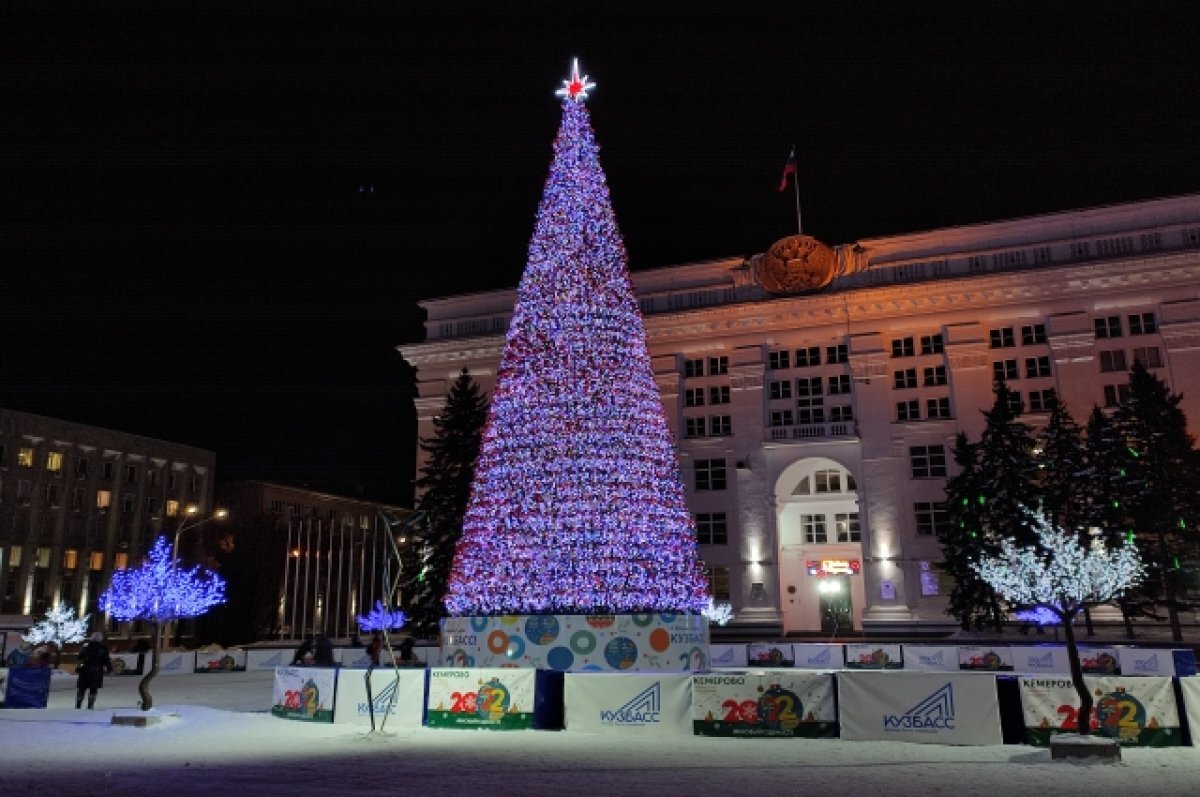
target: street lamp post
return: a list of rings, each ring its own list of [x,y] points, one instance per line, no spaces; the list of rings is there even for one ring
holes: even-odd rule
[[[213,520],[224,520],[228,515],[228,511],[224,509],[217,509],[210,516],[202,518],[198,517],[200,513],[199,507],[195,505],[187,506],[174,534],[172,549],[172,566],[178,570],[179,564],[179,547],[181,536],[185,531],[199,527]],[[160,636],[157,647],[163,649],[166,639],[170,639],[170,635]],[[174,623],[174,628],[178,627],[177,619]]]

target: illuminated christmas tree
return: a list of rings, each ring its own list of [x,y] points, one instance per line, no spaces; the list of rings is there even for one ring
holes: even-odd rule
[[[180,569],[178,560],[173,557],[170,543],[163,537],[158,537],[142,565],[136,569],[118,570],[113,573],[109,588],[102,593],[98,602],[101,610],[122,621],[140,620],[149,623],[153,631],[152,667],[139,684],[142,710],[150,710],[154,703],[148,685],[158,672],[162,629],[165,624],[184,618],[197,617],[225,600],[225,582],[219,575],[198,566],[188,570]]]
[[[593,86],[576,67],[562,90],[563,116],[502,356],[445,603],[452,615],[674,611],[698,613],[708,605],[708,595],[672,439],[648,355],[645,332],[584,100]]]

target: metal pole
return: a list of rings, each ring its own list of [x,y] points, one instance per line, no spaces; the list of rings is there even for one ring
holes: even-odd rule
[[[339,535],[338,568],[337,603],[336,624],[339,632],[343,618],[343,572],[345,565],[345,541],[344,526],[339,526]],[[351,629],[347,623],[347,635]]]
[[[327,630],[332,630],[334,638],[338,636],[336,630],[336,614],[332,611],[333,599],[333,594],[331,590],[332,580],[333,552],[333,547],[334,537],[332,523],[328,537],[328,549],[326,557],[326,584],[323,617],[327,619],[324,624]],[[334,618],[334,629],[329,629],[329,625],[328,618]]]
[[[279,604],[276,611],[280,630],[280,638],[282,639],[282,629],[286,619],[286,611],[288,603],[287,596],[287,592],[289,581],[289,574],[292,543],[291,534],[291,525],[289,521],[287,542],[284,553],[284,579]]]
[[[292,594],[289,601],[291,609],[290,630],[294,639],[299,638],[296,621],[299,602],[297,598],[300,578],[300,561],[299,552],[301,551],[300,536],[301,529],[297,527],[296,534],[296,539],[295,543],[297,554],[293,559],[295,572],[292,581]],[[289,519],[289,540],[291,537],[292,521]]]
[[[324,617],[324,607],[321,601],[320,581],[322,525],[318,519],[317,528],[317,541],[314,551],[316,572],[312,587],[313,591],[313,626],[315,630],[324,633],[323,621]]]
[[[304,557],[305,581],[302,620],[302,629],[306,637],[308,632],[308,601],[311,566],[310,555],[311,557],[311,536],[312,530],[310,518],[307,523]]]

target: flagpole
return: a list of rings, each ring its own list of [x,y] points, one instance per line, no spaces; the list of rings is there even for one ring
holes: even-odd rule
[[[803,236],[801,213],[801,208],[798,181],[798,164],[797,164],[795,173],[793,175],[793,181],[795,196],[797,218],[798,230],[799,235]],[[795,147],[794,145],[792,151],[794,157]]]

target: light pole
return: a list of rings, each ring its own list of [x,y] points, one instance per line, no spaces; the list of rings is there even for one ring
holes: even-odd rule
[[[214,520],[224,520],[228,515],[228,511],[224,509],[217,509],[210,516],[202,518],[198,517],[200,513],[199,507],[193,504],[187,506],[174,534],[172,549],[172,567],[178,570],[179,566],[178,550],[181,536],[184,531],[196,528]],[[171,634],[160,636],[155,648],[163,649]],[[178,627],[178,620],[174,622],[174,628]]]

